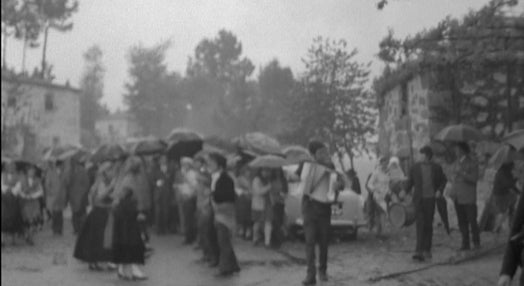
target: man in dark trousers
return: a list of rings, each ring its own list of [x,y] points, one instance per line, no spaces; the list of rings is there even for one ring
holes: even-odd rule
[[[432,161],[433,155],[433,151],[429,146],[425,146],[420,151],[422,157],[420,161],[416,163],[411,169],[406,187],[408,192],[412,190],[413,203],[415,207],[416,217],[416,226],[417,240],[415,253],[413,257],[414,260],[423,261],[427,259],[431,259],[431,251],[433,231],[433,221],[435,210],[436,198],[441,197],[444,188],[447,182],[447,180],[440,165]]]
[[[477,201],[476,186],[479,175],[478,164],[470,155],[470,149],[467,143],[462,142],[455,145],[455,151],[457,158],[454,168],[453,175],[454,176],[450,196],[454,199],[459,226],[462,236],[462,242],[461,251],[465,251],[470,249],[470,228],[475,249],[480,249],[480,237],[479,228],[477,220]]]
[[[318,269],[320,281],[328,281],[327,270],[327,265],[329,234],[331,223],[331,202],[328,196],[330,185],[330,174],[334,173],[333,166],[328,149],[326,145],[319,141],[310,141],[308,149],[316,162],[308,165],[308,168],[301,168],[300,173],[309,172],[306,174],[302,174],[300,178],[305,178],[304,183],[304,192],[302,204],[302,212],[304,223],[304,229],[306,244],[307,276],[303,283],[305,285],[316,285],[316,270],[315,248],[318,243],[319,247],[319,265]],[[343,187],[338,179],[334,188],[337,191]]]
[[[524,188],[524,162],[521,162],[515,165],[515,176],[517,179],[517,188],[520,192],[520,196],[515,213],[510,235],[510,239],[507,245],[504,257],[501,271],[498,286],[511,286],[511,280],[515,274],[519,265],[521,268],[520,285],[524,285],[524,272],[522,268],[524,260]]]

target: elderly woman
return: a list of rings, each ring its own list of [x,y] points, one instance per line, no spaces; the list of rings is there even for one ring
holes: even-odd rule
[[[92,208],[85,221],[79,233],[74,252],[74,257],[82,261],[89,263],[89,270],[99,271],[105,269],[114,270],[115,266],[109,262],[113,260],[112,249],[112,232],[113,218],[110,214],[111,204],[111,193],[113,192],[116,180],[114,174],[111,170],[113,164],[106,162],[99,168],[96,180],[89,193],[89,202]]]
[[[144,280],[148,278],[137,265],[145,263],[145,245],[141,235],[141,231],[140,224],[145,222],[146,218],[145,213],[146,207],[144,197],[146,192],[141,181],[141,176],[143,172],[143,168],[141,160],[135,156],[128,159],[126,173],[119,187],[115,191],[113,195],[114,219],[113,252],[114,250],[114,262],[119,265],[118,272],[119,278],[126,280]]]
[[[270,198],[270,192],[272,189],[272,174],[270,169],[265,168],[261,168],[255,176],[252,182],[252,206],[251,204],[253,223],[253,242],[256,246],[260,241],[260,233],[264,233],[264,242],[267,247],[270,247],[272,228],[272,212]]]
[[[376,232],[377,236],[381,236],[386,219],[388,210],[386,198],[389,194],[389,188],[390,178],[388,175],[388,160],[385,158],[381,158],[378,165],[373,173],[368,178],[366,185],[366,187],[372,199],[369,200],[374,207],[369,207],[373,211],[370,215],[370,219],[373,223],[370,223],[370,227],[376,226]]]
[[[213,205],[216,231],[219,249],[219,270],[216,276],[229,276],[240,270],[232,243],[233,235],[235,228],[235,204],[236,196],[234,182],[226,171],[227,161],[225,157],[217,153],[213,153],[209,155],[208,168],[212,175],[212,201]]]

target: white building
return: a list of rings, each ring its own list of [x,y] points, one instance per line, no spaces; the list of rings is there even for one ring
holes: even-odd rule
[[[1,81],[1,107],[2,151],[26,156],[34,152],[40,152],[45,148],[63,144],[79,145],[81,132],[80,123],[80,97],[81,93],[79,89],[31,78],[7,75],[2,74]]]

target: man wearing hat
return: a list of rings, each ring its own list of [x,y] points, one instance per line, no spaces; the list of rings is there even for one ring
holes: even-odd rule
[[[411,168],[406,188],[408,192],[412,192],[412,200],[415,208],[416,216],[416,229],[417,238],[415,254],[412,259],[419,261],[423,261],[427,259],[431,259],[431,252],[433,229],[433,219],[435,210],[436,198],[442,197],[442,192],[447,182],[447,180],[441,167],[432,160],[433,152],[429,146],[424,146],[420,151],[420,160]]]

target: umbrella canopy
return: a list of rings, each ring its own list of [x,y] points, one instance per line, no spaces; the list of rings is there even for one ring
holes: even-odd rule
[[[236,139],[235,140],[236,145],[244,152],[248,154],[259,155],[273,154],[274,155],[283,155],[279,142],[274,138],[267,135],[263,133],[257,132],[249,133]]]
[[[451,125],[443,129],[435,135],[434,139],[442,141],[461,142],[475,141],[479,141],[485,139],[484,135],[480,131],[473,127],[468,125],[462,124],[456,125]]]
[[[279,168],[290,164],[288,161],[283,158],[279,156],[273,155],[265,155],[255,158],[249,165],[250,167],[257,168]]]
[[[91,157],[91,160],[98,163],[106,161],[112,161],[124,158],[127,154],[123,148],[123,147],[117,144],[104,144],[95,149]]]
[[[512,146],[505,144],[497,150],[490,158],[488,162],[488,166],[497,169],[505,163],[508,162],[513,161],[516,157],[516,153]]]
[[[204,139],[204,144],[203,148],[210,151],[214,152],[218,152],[226,154],[234,153],[237,151],[237,147],[235,145],[232,140],[230,140],[217,136],[211,136]]]
[[[168,145],[167,152],[167,156],[171,159],[178,161],[183,157],[193,157],[203,149],[203,140],[196,140],[194,141],[178,141],[172,142]]]
[[[168,143],[173,143],[191,141],[203,141],[203,137],[198,133],[194,131],[184,128],[176,128],[171,131],[171,132],[167,138]]]
[[[54,147],[56,148],[51,148],[44,153],[43,159],[44,161],[63,160],[67,159],[72,156],[73,156],[78,153],[81,148],[77,146],[71,145],[63,145],[65,146]]]
[[[130,154],[135,155],[142,156],[159,154],[165,152],[168,146],[166,142],[158,138],[152,137],[148,137],[144,138],[137,138],[130,140],[126,143],[126,149]]]
[[[288,162],[298,164],[304,162],[310,162],[314,161],[314,159],[310,154],[309,150],[304,147],[296,145],[294,146],[289,146],[285,148],[284,148],[283,152]]]
[[[519,129],[509,134],[503,138],[503,141],[513,146],[518,150],[522,150],[520,149],[524,148],[524,129]]]

